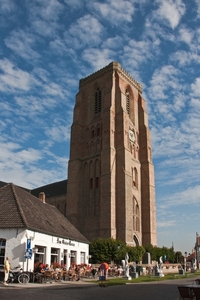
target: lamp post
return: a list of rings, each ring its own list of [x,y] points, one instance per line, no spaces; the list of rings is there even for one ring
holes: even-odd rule
[[[184,270],[186,273],[186,266],[187,258],[186,260],[187,256],[187,252],[183,253],[185,254],[184,259]]]
[[[118,244],[117,248],[117,252],[118,256],[117,254],[118,258],[118,265],[120,260],[120,258],[119,260],[120,248],[121,248],[120,244]]]

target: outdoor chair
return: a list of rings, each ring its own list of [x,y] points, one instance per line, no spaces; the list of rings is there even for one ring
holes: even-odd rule
[[[178,299],[183,300],[188,299],[192,300],[195,299],[194,296],[191,295],[191,291],[190,287],[180,286],[178,286],[179,294],[180,298]]]
[[[197,285],[200,285],[200,279],[196,279],[195,282]]]
[[[51,271],[45,271],[44,274],[44,278],[45,278],[44,282],[47,283],[48,282],[52,283],[53,277],[53,275]]]
[[[69,280],[68,276],[68,272],[66,271],[62,271],[62,280],[66,280],[64,281]]]
[[[45,281],[45,277],[43,273],[34,273],[34,282],[41,283],[43,283]]]
[[[69,280],[75,281],[74,280],[76,279],[76,275],[75,270],[71,270],[70,272],[69,270],[68,276]]]
[[[192,288],[195,298],[193,299],[200,300],[200,287],[194,287]]]

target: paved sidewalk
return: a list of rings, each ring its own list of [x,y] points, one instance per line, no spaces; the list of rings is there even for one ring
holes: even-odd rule
[[[7,289],[14,288],[44,288],[55,287],[60,288],[72,286],[70,287],[80,287],[89,286],[93,286],[97,285],[93,282],[95,280],[93,279],[83,279],[85,280],[73,281],[65,281],[55,282],[49,283],[51,282],[43,283],[35,283],[29,282],[28,284],[12,283],[8,284],[7,286],[3,285],[3,282],[0,282],[0,289],[3,288]]]

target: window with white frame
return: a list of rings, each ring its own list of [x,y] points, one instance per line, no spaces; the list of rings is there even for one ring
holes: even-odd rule
[[[46,255],[46,247],[41,246],[37,245],[35,245],[35,248],[37,248],[37,251],[34,255],[34,263],[40,262],[41,263],[45,263]]]
[[[3,266],[4,266],[5,257],[5,253],[6,241],[5,239],[0,239],[0,267]]]
[[[80,255],[80,263],[83,264],[85,263],[85,252],[81,252]]]
[[[51,263],[55,263],[59,261],[59,252],[60,250],[56,248],[51,248]]]

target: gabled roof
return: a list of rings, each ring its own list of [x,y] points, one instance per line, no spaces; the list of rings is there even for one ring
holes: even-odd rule
[[[0,189],[0,228],[24,228],[38,232],[63,238],[75,240],[81,242],[89,243],[89,241],[61,214],[57,208],[47,203],[43,203],[40,199],[34,196],[26,191],[11,183],[10,183]]]
[[[40,192],[44,192],[46,196],[46,198],[51,197],[63,195],[66,195],[67,193],[67,180],[62,180],[64,181],[61,181],[53,183],[43,186],[39,187],[35,189],[31,190],[31,194],[32,194],[37,197],[38,197]]]
[[[0,181],[0,188],[6,185],[7,185],[7,183],[2,181]]]

